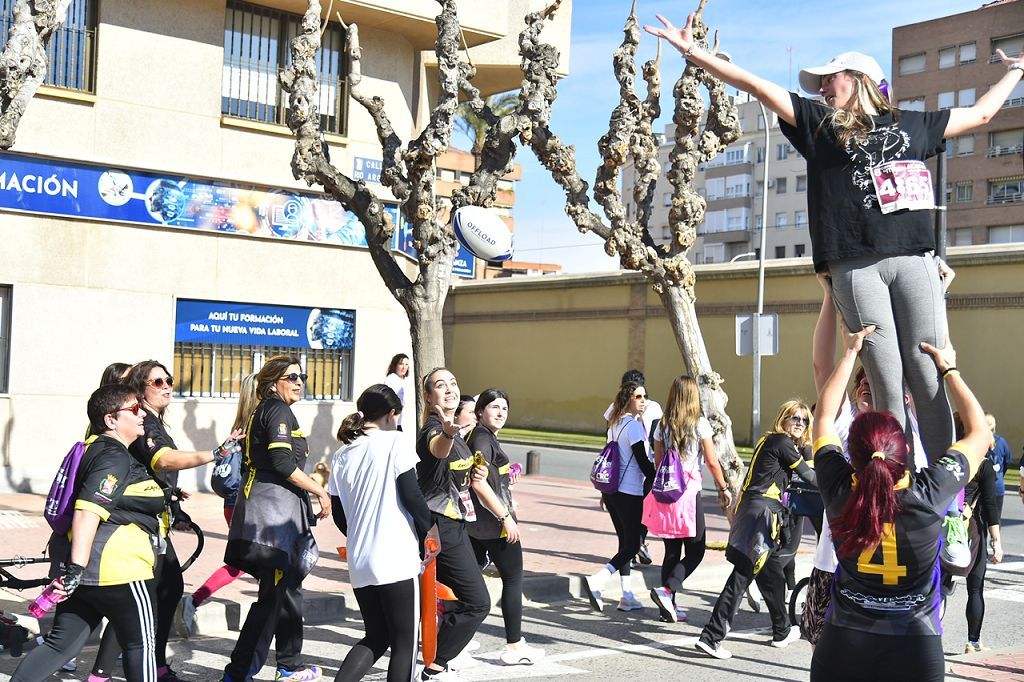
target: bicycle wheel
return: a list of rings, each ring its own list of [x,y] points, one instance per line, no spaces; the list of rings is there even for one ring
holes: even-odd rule
[[[789,617],[792,625],[801,627],[801,632],[803,632],[802,625],[802,615],[804,608],[810,578],[806,577],[798,581],[792,593],[789,602]]]

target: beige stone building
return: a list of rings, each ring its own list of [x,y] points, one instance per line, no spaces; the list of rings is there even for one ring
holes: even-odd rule
[[[810,256],[810,240],[807,225],[806,194],[807,184],[806,163],[782,134],[775,114],[768,111],[769,140],[765,140],[765,120],[758,102],[741,93],[737,99],[742,131],[742,137],[708,163],[700,165],[694,181],[695,190],[707,201],[705,220],[697,227],[697,238],[689,254],[694,263],[721,263],[742,257],[755,258],[760,250],[761,226],[767,223],[766,256],[770,259]],[[651,233],[657,243],[667,243],[671,238],[668,221],[672,189],[663,173],[657,183],[651,221]],[[666,170],[673,143],[674,125],[669,123],[659,146],[659,161]],[[635,177],[631,164],[623,172],[623,196],[631,198]],[[766,160],[768,167],[767,192],[767,221],[763,215],[764,172]],[[628,208],[632,216],[636,209],[631,203]]]
[[[1009,55],[1019,55],[1024,48],[1024,3],[1020,0],[996,0],[971,11],[893,29],[893,86],[898,105],[904,109],[932,110],[973,105],[1005,72],[1005,68],[994,54],[997,47]],[[969,133],[947,141],[946,199],[949,208],[947,241],[951,245],[991,244],[1024,242],[1024,84],[1022,80],[993,120]]]
[[[309,375],[306,399],[295,407],[300,423],[309,435],[313,461],[335,450],[334,432],[362,388],[382,379],[391,354],[411,351],[407,318],[383,285],[364,246],[361,225],[339,207],[293,179],[289,165],[294,142],[284,123],[286,100],[276,80],[305,3],[299,0],[101,0],[72,0],[66,25],[52,40],[49,83],[30,104],[12,151],[0,154],[0,428],[1,489],[46,490],[61,457],[86,428],[85,402],[109,362],[157,358],[175,374],[175,398],[166,415],[170,431],[181,449],[212,448],[231,428],[239,379],[280,349],[299,353]],[[425,126],[436,91],[435,24],[438,5],[430,0],[335,0],[332,11],[360,26],[364,80],[385,102],[396,132],[407,141]],[[343,32],[333,15],[324,33],[320,110],[333,164],[372,187],[387,204],[394,198],[378,183],[381,153],[370,117],[347,96]],[[519,86],[517,38],[525,12],[543,7],[543,0],[490,3],[459,1],[464,37],[479,73],[474,83],[487,95]],[[571,3],[566,1],[546,36],[560,48],[567,69]],[[181,477],[187,487],[205,486],[205,471]],[[398,254],[411,270],[412,259]]]

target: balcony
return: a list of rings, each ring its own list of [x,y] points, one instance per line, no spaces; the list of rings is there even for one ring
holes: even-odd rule
[[[1024,145],[1016,145],[1014,146],[997,146],[989,147],[986,156],[988,158],[993,158],[1020,154],[1024,149]]]
[[[1024,202],[1024,192],[1020,192],[1016,193],[1003,193],[987,197],[986,202],[987,205],[1000,205]]]

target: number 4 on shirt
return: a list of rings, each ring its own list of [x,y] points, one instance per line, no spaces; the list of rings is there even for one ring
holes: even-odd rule
[[[898,563],[896,535],[894,525],[889,523],[883,525],[882,537],[880,543],[865,549],[858,558],[857,569],[862,574],[878,575],[882,576],[884,585],[897,585],[900,578],[907,576],[907,567]],[[882,564],[871,562],[881,545]]]

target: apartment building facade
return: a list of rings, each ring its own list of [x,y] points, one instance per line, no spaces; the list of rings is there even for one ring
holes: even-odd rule
[[[997,48],[1009,55],[1019,55],[1024,49],[1024,3],[1020,0],[999,0],[982,5],[976,10],[895,28],[893,32],[893,87],[898,106],[903,109],[932,110],[970,106],[1006,73],[996,54]],[[1024,84],[1023,80],[1016,87],[1000,111],[989,123],[946,142],[947,243],[954,246],[1024,242]]]

